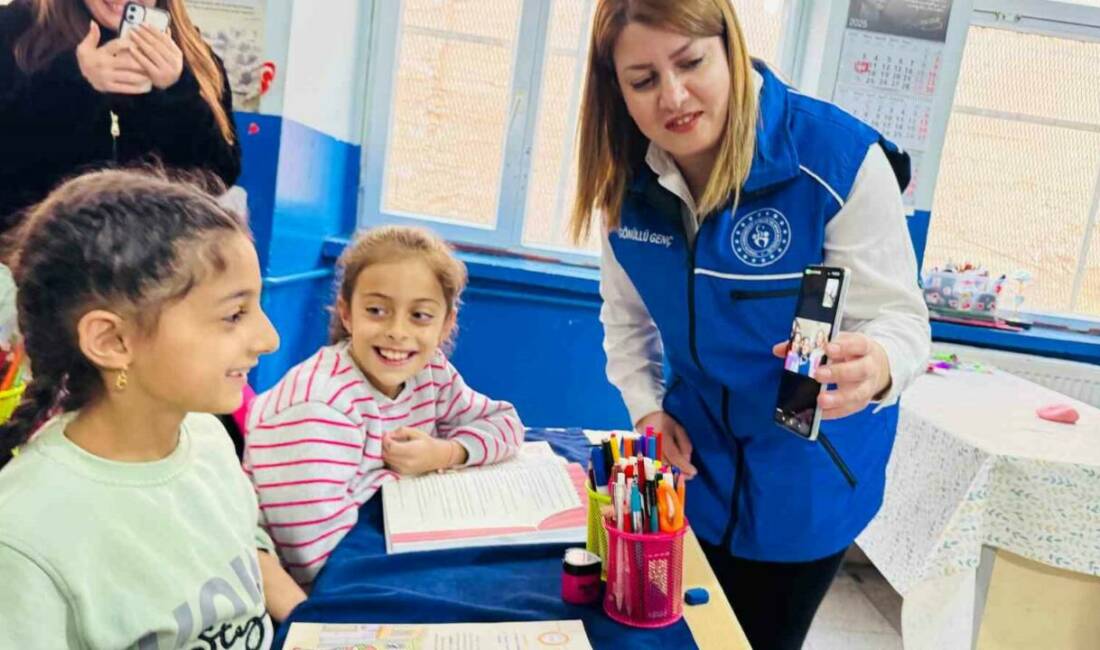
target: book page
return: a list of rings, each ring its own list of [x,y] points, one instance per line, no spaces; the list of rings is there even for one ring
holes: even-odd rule
[[[565,465],[556,458],[522,456],[501,464],[438,474],[429,474],[385,484],[383,488],[383,504],[388,536],[427,531],[450,531],[493,528],[529,528],[533,530],[545,519],[555,514],[583,506]]]
[[[559,650],[592,650],[581,620],[504,623],[476,623],[427,625],[405,624],[327,624],[293,623],[284,646],[289,650],[351,650],[365,647],[392,650],[535,650],[543,648],[553,648]]]

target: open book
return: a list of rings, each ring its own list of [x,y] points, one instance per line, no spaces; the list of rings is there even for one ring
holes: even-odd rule
[[[568,464],[553,453],[545,442],[527,443],[515,458],[499,464],[421,476],[384,484],[382,492],[387,553],[393,553],[448,548],[585,541],[587,506],[584,470],[577,464]]]
[[[284,647],[289,650],[354,650],[362,648],[384,648],[388,650],[427,650],[431,648],[446,648],[456,650],[502,650],[552,648],[556,650],[592,650],[581,620],[420,625],[406,624],[326,624],[292,623]]]

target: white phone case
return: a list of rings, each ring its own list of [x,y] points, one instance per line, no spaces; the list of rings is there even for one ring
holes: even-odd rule
[[[167,33],[170,22],[170,14],[166,11],[153,7],[147,7],[137,2],[130,2],[125,5],[119,31],[120,36],[124,36],[131,30],[145,24],[158,31]]]

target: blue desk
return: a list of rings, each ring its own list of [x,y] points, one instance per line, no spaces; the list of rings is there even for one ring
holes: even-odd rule
[[[380,498],[374,498],[361,508],[359,521],[331,555],[315,583],[310,596],[279,629],[273,647],[280,649],[291,622],[436,623],[582,619],[594,649],[639,650],[646,648],[692,649],[698,647],[684,620],[661,630],[640,630],[617,624],[604,614],[600,605],[584,607],[565,604],[560,598],[561,561],[565,545],[559,544],[446,550],[386,555]],[[531,430],[527,434],[527,440],[547,440],[558,454],[576,462],[586,456],[587,442],[580,430]]]

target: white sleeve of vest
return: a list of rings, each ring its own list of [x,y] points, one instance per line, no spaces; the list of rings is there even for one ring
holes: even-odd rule
[[[661,410],[664,394],[663,367],[663,346],[656,326],[635,286],[615,257],[606,233],[601,240],[600,293],[603,302],[599,316],[604,330],[603,346],[607,357],[606,372],[609,380],[620,392],[628,410],[632,424],[652,412]]]
[[[851,277],[842,325],[843,330],[861,332],[881,344],[887,354],[892,382],[891,388],[879,403],[879,408],[895,403],[900,393],[924,372],[930,352],[930,329],[927,309],[917,281],[916,258],[895,176],[882,149],[875,143],[869,149],[845,204],[826,226],[824,264],[850,268]]]

